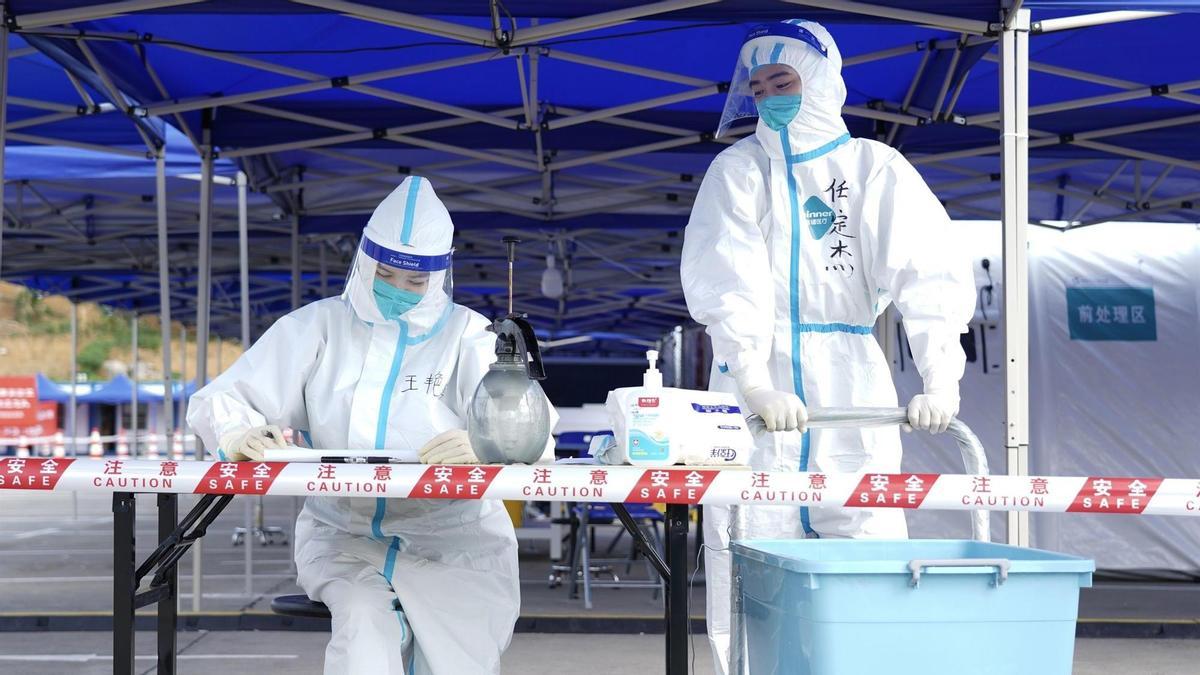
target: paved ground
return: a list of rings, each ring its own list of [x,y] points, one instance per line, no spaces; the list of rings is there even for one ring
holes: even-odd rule
[[[662,671],[661,637],[642,635],[543,635],[517,634],[503,661],[503,672],[524,675],[638,675]],[[181,634],[180,675],[208,675],[217,672],[227,675],[319,675],[324,641],[314,640],[311,634],[288,632],[198,632]],[[96,632],[80,633],[0,633],[0,672],[27,675],[99,675],[111,672],[111,651],[108,635]],[[1192,675],[1200,658],[1200,640],[1077,640],[1075,675]],[[139,635],[138,673],[155,673],[152,634]],[[702,640],[698,638],[694,675],[712,675],[711,658]]]
[[[111,613],[111,512],[107,497],[8,493],[0,495],[0,617],[80,614],[95,617]],[[201,610],[207,613],[266,613],[272,596],[300,592],[294,585],[290,550],[287,546],[254,547],[254,573],[248,590],[243,572],[245,548],[232,546],[231,533],[246,517],[242,504],[236,500],[205,538]],[[518,634],[505,658],[505,672],[538,675],[661,672],[662,635],[595,635],[575,634]],[[194,631],[180,633],[181,673],[318,673],[325,640],[310,632]],[[111,635],[103,631],[84,632],[0,632],[0,673],[111,673]],[[564,588],[548,588],[547,578],[550,568],[545,542],[522,542],[523,615],[527,617],[661,617],[661,605],[647,589],[596,589],[594,610],[584,611],[581,600],[570,600]],[[1200,640],[1150,640],[1085,639],[1077,641],[1076,674],[1169,675],[1199,672]],[[1195,623],[1200,613],[1199,590],[1190,584],[1113,584],[1083,597],[1081,616],[1104,619],[1131,619],[1149,617]],[[153,497],[139,501],[138,556],[145,556],[156,542]],[[292,499],[265,499],[266,523],[290,527]],[[139,636],[140,672],[154,672],[152,634]],[[695,636],[696,673],[711,673],[710,658],[704,636]],[[183,610],[192,607],[190,555],[182,566]],[[703,578],[691,592],[693,615],[703,616]],[[628,576],[623,568],[616,570],[624,577],[646,577],[644,568],[636,563]]]
[[[112,521],[110,498],[99,495],[41,494],[31,493],[0,493],[0,615],[76,612],[111,613]],[[244,573],[246,548],[232,545],[233,529],[242,525],[246,516],[245,498],[239,497],[225,510],[202,541],[202,612],[267,611],[273,596],[303,592],[295,585],[290,546],[253,546],[253,576],[248,587]],[[584,612],[582,601],[570,599],[565,587],[550,588],[548,581],[551,569],[547,541],[522,541],[523,614],[527,616],[575,616]],[[649,589],[596,589],[591,616],[615,615],[661,617],[661,604]],[[157,543],[156,513],[153,496],[141,496],[138,502],[136,537],[139,559],[144,558]],[[293,498],[264,498],[265,524],[284,527],[290,539],[293,520]],[[192,609],[192,554],[180,562],[182,610]],[[646,566],[638,561],[627,572],[623,564],[614,571],[623,579],[648,579]],[[703,586],[692,592],[694,616],[703,616]],[[603,547],[618,530],[617,525],[600,529]],[[628,537],[618,543],[616,556],[628,555]],[[180,504],[181,516],[190,506],[189,495]]]

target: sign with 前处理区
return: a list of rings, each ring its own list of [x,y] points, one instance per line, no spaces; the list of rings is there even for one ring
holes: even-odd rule
[[[1157,339],[1155,308],[1153,288],[1123,287],[1070,287],[1066,290],[1069,332],[1071,340],[1090,341],[1153,341]]]

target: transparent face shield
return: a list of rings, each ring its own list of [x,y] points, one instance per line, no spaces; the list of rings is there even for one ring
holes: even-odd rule
[[[759,114],[756,99],[788,93],[801,94],[802,88],[799,76],[791,66],[780,62],[786,48],[794,48],[795,40],[814,49],[823,57],[827,56],[827,50],[811,32],[796,24],[783,22],[758,26],[750,31],[741,48],[717,131],[717,139],[738,131],[753,132],[756,122],[743,122],[749,118],[757,118]]]
[[[436,255],[421,255],[387,248],[364,236],[347,282],[347,288],[356,285],[371,296],[380,312],[387,319],[395,319],[417,308],[442,304],[453,299],[453,251]]]

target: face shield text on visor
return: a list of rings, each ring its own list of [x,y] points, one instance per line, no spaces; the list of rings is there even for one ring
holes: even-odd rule
[[[363,236],[356,272],[369,281],[377,308],[385,319],[393,321],[427,301],[452,300],[453,280],[452,267],[453,251],[436,255],[422,255],[391,249],[381,245]]]
[[[785,39],[796,40],[810,47],[825,58],[829,53],[812,32],[799,25],[783,22],[757,26],[747,34],[740,52],[716,135],[722,138],[739,120],[761,116],[755,93],[760,92],[765,97],[774,97],[770,88],[794,82],[791,78],[800,78],[795,70],[779,61],[785,46]],[[772,129],[778,130],[794,117],[799,108],[801,94],[788,86],[788,91],[779,93],[788,97],[786,101],[772,102],[768,114],[763,116]]]

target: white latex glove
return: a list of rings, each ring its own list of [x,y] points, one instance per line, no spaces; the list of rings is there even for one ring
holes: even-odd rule
[[[928,393],[914,396],[907,407],[908,423],[901,426],[906,432],[910,432],[914,429],[927,430],[934,434],[938,434],[946,431],[949,425],[958,413],[959,409],[959,398],[957,393]]]
[[[799,397],[792,393],[780,391],[773,388],[766,366],[749,366],[734,374],[735,380],[750,411],[762,418],[766,431],[777,432],[798,430],[802,432],[806,430],[808,416],[806,407]]]
[[[803,433],[806,429],[808,416],[806,407],[797,395],[768,388],[761,388],[742,393],[750,410],[762,418],[767,431],[777,432],[798,430]]]
[[[269,448],[287,448],[282,431],[276,425],[266,425],[251,428],[247,430],[241,430],[230,432],[222,436],[220,440],[220,448],[227,461],[264,461],[265,456],[264,451]]]
[[[478,464],[479,460],[470,443],[467,431],[459,429],[454,429],[440,434],[432,439],[419,450],[419,458],[422,464]]]

